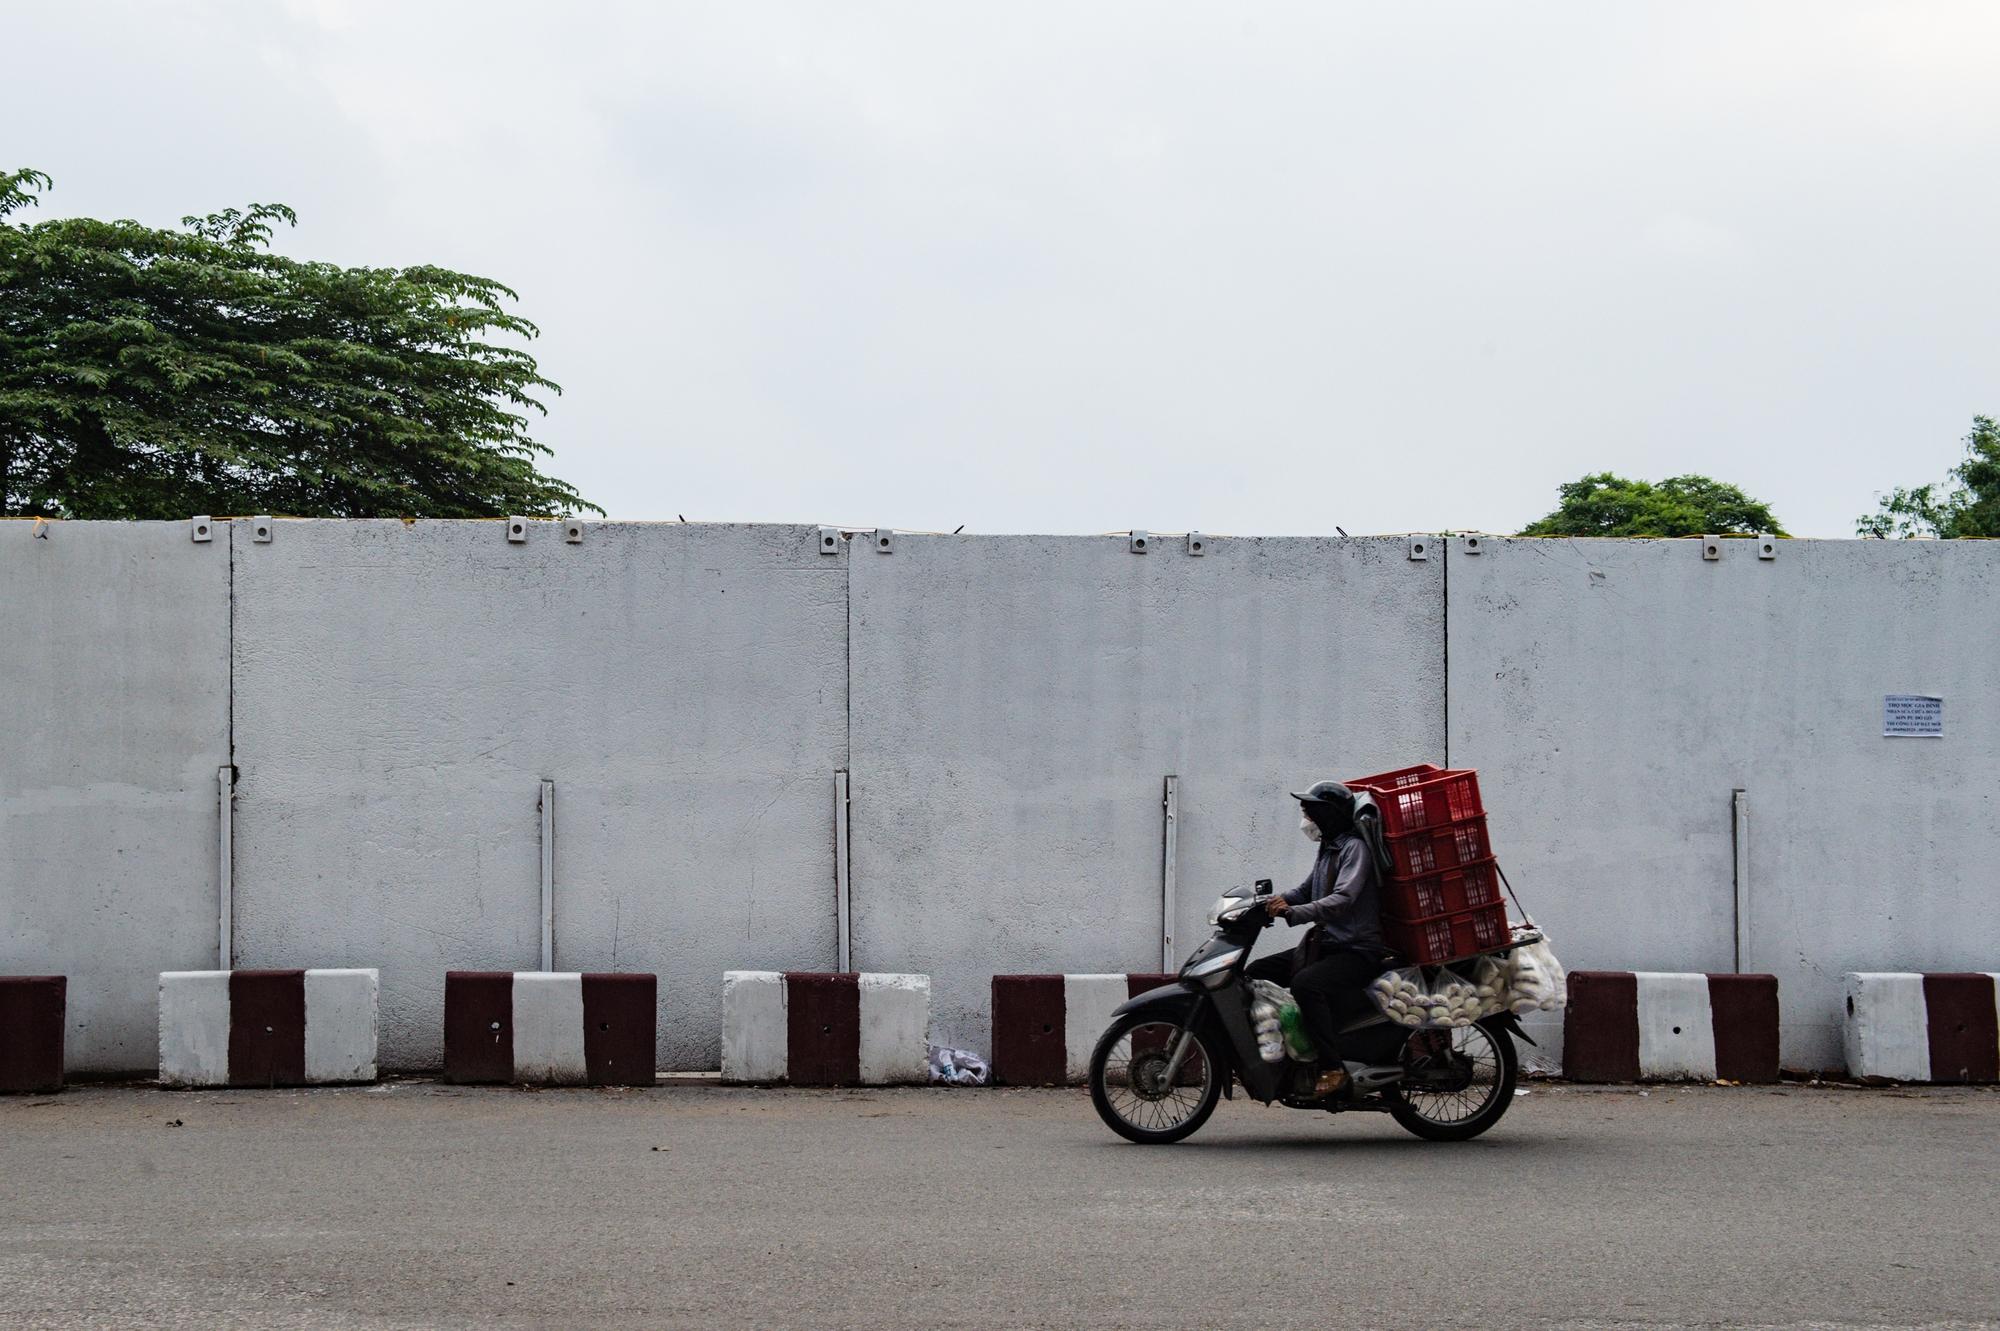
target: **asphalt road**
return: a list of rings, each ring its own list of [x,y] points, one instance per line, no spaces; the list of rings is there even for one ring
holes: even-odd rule
[[[1060,1091],[757,1091],[681,1085],[649,1091],[493,1091],[408,1082],[340,1090],[172,1093],[140,1088],[76,1088],[54,1097],[0,1099],[0,1327],[461,1327],[512,1326],[1169,1328],[2000,1325],[2000,1091],[1536,1087],[1488,1137],[1459,1147],[1420,1143],[1380,1116],[1327,1117],[1234,1102],[1186,1145],[1151,1149],[1124,1144],[1097,1124],[1084,1094]]]

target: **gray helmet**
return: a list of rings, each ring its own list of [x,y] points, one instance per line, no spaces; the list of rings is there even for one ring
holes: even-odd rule
[[[1302,792],[1290,792],[1301,803],[1303,812],[1329,837],[1351,832],[1359,836],[1367,847],[1379,873],[1389,873],[1393,863],[1383,839],[1380,811],[1372,794],[1365,788],[1358,792],[1337,781],[1321,780]]]
[[[1312,803],[1351,805],[1354,799],[1353,792],[1342,783],[1331,780],[1320,780],[1302,792],[1290,792],[1293,798],[1308,804]]]
[[[1329,779],[1315,782],[1305,792],[1290,792],[1300,802],[1304,813],[1329,837],[1348,832],[1353,828],[1356,802],[1353,792],[1343,784]]]

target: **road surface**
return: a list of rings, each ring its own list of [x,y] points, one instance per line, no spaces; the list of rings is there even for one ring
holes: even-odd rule
[[[0,1100],[0,1327],[648,1327],[1119,1328],[1762,1326],[1994,1326],[2000,1319],[2000,1091],[1537,1086],[1488,1137],[1460,1147],[1419,1143],[1381,1116],[1328,1117],[1234,1102],[1186,1145],[1144,1149],[1112,1137],[1079,1091],[768,1091],[676,1084],[649,1091],[525,1091],[404,1081],[371,1088],[175,1093],[129,1086]]]

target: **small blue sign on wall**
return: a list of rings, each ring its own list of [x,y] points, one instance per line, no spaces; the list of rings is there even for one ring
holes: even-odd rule
[[[1927,695],[1885,695],[1883,712],[1883,733],[1885,737],[1943,737],[1942,697]]]

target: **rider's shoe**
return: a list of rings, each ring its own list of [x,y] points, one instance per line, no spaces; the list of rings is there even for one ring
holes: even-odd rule
[[[1349,1082],[1349,1075],[1343,1066],[1336,1066],[1321,1073],[1316,1083],[1314,1093],[1315,1098],[1322,1099],[1332,1098],[1341,1094],[1346,1090]]]

